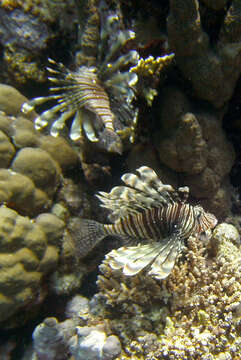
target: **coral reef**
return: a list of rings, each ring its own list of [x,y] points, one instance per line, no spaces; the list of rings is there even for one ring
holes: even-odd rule
[[[199,1],[195,0],[182,1],[176,0],[170,0],[170,12],[167,23],[169,44],[171,49],[175,54],[176,62],[183,75],[192,85],[194,94],[201,99],[207,100],[216,107],[221,107],[231,98],[237,81],[240,75],[241,55],[241,43],[240,39],[241,27],[241,9],[240,2],[236,0],[232,1],[226,13],[215,42],[210,39],[208,33],[203,30],[202,25],[202,19],[199,9]],[[214,1],[216,8],[224,6],[225,1],[218,2]]]
[[[34,308],[43,301],[50,288],[57,293],[68,293],[79,286],[84,272],[87,272],[87,267],[73,266],[74,255],[70,245],[67,228],[72,217],[83,215],[91,216],[91,208],[84,186],[76,184],[65,176],[72,168],[78,167],[79,161],[78,155],[63,138],[56,138],[39,134],[34,128],[33,122],[20,114],[21,103],[27,99],[15,89],[5,85],[0,85],[0,110],[6,111],[0,113],[0,195],[2,230],[0,251],[1,255],[1,268],[0,281],[4,283],[1,288],[2,308],[0,317],[1,327],[18,326],[22,320],[23,324],[28,318],[22,319],[20,315],[20,309],[24,317],[27,311],[30,318]],[[42,283],[43,276],[48,275],[51,270],[52,277],[48,285]],[[29,114],[30,119],[35,114]],[[65,282],[60,283],[64,278]],[[4,222],[9,225],[4,226]]]
[[[158,93],[155,88],[160,81],[160,73],[164,74],[163,70],[169,66],[174,58],[174,54],[169,54],[171,55],[167,55],[160,57],[155,58],[152,56],[150,56],[145,59],[141,58],[138,62],[137,65],[132,67],[130,71],[137,74],[139,79],[137,84],[138,92],[141,95],[146,99],[148,105],[151,106],[154,98]]]
[[[48,214],[43,214],[36,222],[32,222],[29,218],[21,216],[15,211],[4,206],[0,206],[0,217],[1,221],[0,226],[1,239],[0,252],[0,310],[0,323],[10,318],[21,309],[23,312],[27,305],[32,304],[33,309],[41,301],[44,294],[43,290],[40,286],[43,275],[54,269],[57,264],[59,248],[59,242],[63,234],[64,223],[54,215]],[[18,321],[16,315],[14,322]],[[23,321],[21,314],[20,319]]]
[[[0,8],[1,81],[21,89],[28,99],[11,86],[0,83],[0,358],[28,360],[164,360],[239,360],[241,351],[241,246],[240,197],[241,35],[241,2],[237,0],[169,0],[159,1],[93,0],[1,0]],[[149,177],[149,195],[143,201],[143,183],[132,174],[124,176],[131,186],[130,195],[140,185],[141,193],[134,205],[120,189],[120,175],[146,166],[153,169],[163,182],[166,192],[157,198],[162,202],[173,200],[173,189],[182,189],[177,193],[190,211],[200,226],[201,206],[225,222],[208,231],[184,237],[182,250],[178,256],[175,250],[177,242],[169,242],[172,251],[167,265],[168,277],[146,275],[160,263],[154,261],[143,271],[126,276],[140,265],[140,245],[127,243],[130,239],[111,236],[83,255],[85,248],[76,245],[84,231],[84,218],[93,223],[107,224],[109,204],[113,215],[123,212],[129,216],[126,224],[119,222],[118,226],[133,231],[138,224],[142,231],[153,233],[157,229],[149,225],[154,217],[143,217],[144,223],[130,221],[130,212],[149,205],[153,199],[153,177]],[[176,236],[180,211],[174,205],[161,225]],[[135,248],[137,259],[126,262],[126,250]],[[106,207],[102,211],[94,194],[101,191]],[[186,185],[190,188],[189,204],[185,203]],[[194,225],[188,215],[181,224]],[[153,254],[149,253],[141,259],[146,263]],[[46,97],[49,77],[51,94]]]
[[[138,79],[137,73],[128,71],[131,65],[136,64],[139,57],[137,51],[133,50],[123,53],[124,46],[135,37],[134,32],[124,29],[121,20],[122,16],[119,8],[114,11],[109,10],[103,0],[98,9],[92,1],[87,4],[90,10],[90,23],[88,22],[80,41],[82,58],[88,53],[90,48],[95,47],[92,43],[94,38],[99,37],[98,50],[94,63],[88,61],[74,71],[69,71],[62,63],[58,64],[49,58],[52,67],[48,69],[50,73],[49,79],[55,86],[50,89],[53,95],[33,99],[28,103],[23,105],[23,112],[27,112],[46,101],[57,100],[57,105],[42,113],[35,121],[36,128],[41,129],[49,125],[51,135],[56,136],[62,131],[66,129],[66,121],[74,116],[69,134],[72,140],[81,139],[83,131],[89,141],[96,142],[99,147],[110,152],[122,153],[122,143],[119,135],[126,137],[126,133],[132,139],[132,129],[135,125],[138,111],[133,107],[132,102],[135,96],[135,85]],[[100,30],[91,23],[94,15],[94,25],[97,21],[96,16],[99,16]]]
[[[126,278],[117,271],[115,272],[104,262],[100,267],[103,275],[99,276],[98,284],[100,289],[97,299],[105,309],[105,319],[109,318],[111,329],[121,340],[125,350],[122,359],[130,359],[134,356],[147,359],[186,359],[227,358],[238,359],[237,355],[240,351],[241,341],[239,332],[240,326],[240,294],[241,280],[239,268],[240,264],[240,238],[236,229],[231,225],[223,223],[217,226],[210,241],[202,241],[192,237],[188,240],[186,256],[188,261],[184,262],[180,259],[169,278],[161,282],[139,276],[132,278]]]
[[[208,107],[204,108],[194,107],[187,97],[179,89],[170,86],[163,88],[163,99],[161,104],[160,117],[160,130],[155,136],[155,146],[158,151],[160,162],[172,170],[181,173],[182,183],[190,187],[191,196],[201,199],[207,208],[218,216],[223,217],[228,214],[230,207],[230,200],[231,192],[227,177],[233,164],[234,158],[234,152],[231,144],[227,141],[222,129],[221,121],[223,114]]]
[[[1,38],[0,43],[3,48],[3,59],[2,66],[6,69],[6,73],[0,76],[9,76],[11,80],[7,79],[8,82],[22,84],[29,80],[33,80],[38,82],[42,82],[46,80],[46,76],[44,71],[40,65],[40,59],[44,51],[58,39],[58,44],[61,48],[61,42],[64,43],[64,40],[60,40],[65,35],[70,37],[70,34],[74,32],[75,20],[78,16],[75,14],[73,1],[69,0],[63,3],[59,2],[29,0],[24,2],[16,0],[11,1],[3,0],[0,5],[0,30]]]
[[[83,297],[78,295],[68,302],[65,313],[67,318],[64,322],[60,322],[55,318],[48,318],[44,320],[44,322],[37,326],[33,334],[34,347],[31,351],[31,359],[35,358],[43,360],[65,360],[70,359],[72,354],[75,360],[113,360],[117,358],[121,352],[121,345],[119,339],[114,335],[107,335],[108,331],[105,327],[100,325],[90,326],[82,326],[89,316],[89,300]]]
[[[180,258],[174,269],[173,273],[165,280],[157,281],[142,274],[132,277],[126,277],[120,271],[111,269],[108,262],[104,261],[100,268],[102,274],[98,277],[99,292],[89,301],[81,296],[76,296],[68,303],[65,315],[67,319],[59,323],[57,319],[47,319],[34,330],[34,355],[41,354],[42,348],[41,344],[46,337],[44,359],[51,360],[59,359],[59,354],[47,357],[50,351],[64,345],[65,351],[60,359],[69,360],[73,356],[79,360],[86,358],[93,360],[102,359],[167,359],[174,360],[203,359],[233,359],[238,360],[241,348],[240,327],[241,316],[240,307],[241,296],[240,257],[240,237],[235,227],[229,224],[224,223],[217,226],[212,235],[207,235],[201,239],[190,237],[186,247],[186,261]],[[103,350],[110,343],[108,356]],[[91,337],[95,339],[94,344]]]

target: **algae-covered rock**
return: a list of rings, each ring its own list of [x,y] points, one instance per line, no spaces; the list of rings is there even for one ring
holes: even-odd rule
[[[21,216],[15,211],[4,206],[0,207],[0,235],[1,239],[0,246],[0,320],[1,322],[6,320],[28,305],[33,304],[37,305],[43,295],[43,291],[41,287],[41,282],[42,276],[52,269],[56,268],[58,257],[58,248],[48,244],[48,240],[45,231],[43,231],[40,224],[37,224],[26,217]]]
[[[71,352],[76,360],[114,360],[120,355],[121,351],[121,346],[120,341],[117,336],[111,335],[112,336],[107,336],[104,330],[101,326],[91,327],[77,327],[77,335],[72,339],[73,343],[71,346]]]
[[[65,343],[66,339],[65,340],[66,335],[70,337],[74,330],[74,323],[68,324],[69,325],[67,329],[65,329],[69,332],[65,331],[63,324],[59,323],[56,318],[52,317],[53,318],[48,318],[44,320],[44,322],[37,326],[33,334],[34,346],[35,354],[37,357],[37,359],[50,360],[68,360],[68,352],[67,347]]]
[[[35,0],[26,1],[16,0],[13,1],[3,0],[0,7],[0,42],[2,49],[4,66],[6,69],[6,75],[16,82],[20,83],[24,83],[29,79],[38,82],[42,82],[46,80],[45,72],[40,64],[40,59],[47,55],[45,53],[49,45],[53,46],[54,41],[58,41],[58,49],[61,45],[60,39],[65,35],[69,38],[74,31],[76,15],[75,14],[75,7],[72,0],[68,0],[63,2],[58,2],[45,0],[41,1]]]
[[[33,333],[33,358],[48,360],[69,360],[73,358],[76,360],[110,360],[119,359],[121,352],[121,344],[119,338],[115,335],[111,333],[107,326],[103,324],[97,324],[90,326],[84,326],[90,317],[89,308],[89,300],[79,295],[77,295],[67,303],[65,314],[67,319],[61,322],[53,317],[46,318],[43,322],[36,327]]]

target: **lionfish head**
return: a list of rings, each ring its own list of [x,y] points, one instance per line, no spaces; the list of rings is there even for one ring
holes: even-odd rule
[[[205,231],[209,229],[213,229],[217,224],[217,220],[215,216],[213,214],[206,212],[205,211],[201,206],[198,205],[194,207],[195,215],[198,223],[198,227],[197,232],[200,233]]]

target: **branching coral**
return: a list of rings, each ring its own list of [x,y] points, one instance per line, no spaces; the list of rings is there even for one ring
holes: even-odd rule
[[[154,98],[158,93],[155,88],[159,80],[160,74],[172,61],[174,57],[174,54],[167,55],[160,57],[154,58],[153,56],[149,56],[149,57],[145,59],[141,58],[138,62],[136,66],[133,66],[129,71],[137,74],[139,80],[137,86],[139,93],[143,95],[146,100],[148,105],[151,106]]]
[[[188,262],[179,262],[168,279],[160,283],[140,276],[133,278],[125,278],[121,274],[110,269],[106,262],[101,266],[102,276],[99,276],[98,284],[100,289],[99,295],[103,300],[105,311],[105,318],[110,318],[111,327],[125,345],[125,353],[120,359],[131,359],[133,355],[147,359],[179,359],[186,360],[191,358],[196,359],[221,359],[221,357],[238,359],[237,355],[241,349],[240,326],[241,280],[239,267],[241,259],[239,234],[232,225],[222,224],[215,229],[207,251],[207,243],[194,238],[189,238],[186,256]]]
[[[190,236],[186,249],[186,261],[180,258],[172,273],[166,280],[157,281],[143,273],[133,277],[126,277],[120,271],[111,269],[107,261],[104,261],[100,268],[101,274],[98,278],[99,292],[89,301],[77,295],[69,304],[66,314],[68,319],[61,323],[54,319],[47,319],[37,327],[34,333],[34,346],[36,354],[40,353],[42,348],[38,344],[46,335],[51,333],[48,328],[49,324],[53,324],[55,332],[53,336],[48,337],[47,348],[55,347],[65,338],[64,343],[67,350],[64,359],[70,359],[72,353],[78,360],[87,359],[116,359],[120,360],[136,359],[161,360],[166,359],[175,360],[238,359],[241,348],[240,326],[241,322],[241,284],[240,267],[241,259],[240,238],[236,229],[231,225],[223,223],[217,226],[213,233],[212,237],[207,233],[202,240]],[[69,334],[73,333],[74,324],[80,326],[71,339],[66,339],[64,329],[69,328]],[[104,351],[100,353],[100,349],[107,348],[107,342],[110,347],[108,356]],[[53,356],[51,360],[58,359]]]

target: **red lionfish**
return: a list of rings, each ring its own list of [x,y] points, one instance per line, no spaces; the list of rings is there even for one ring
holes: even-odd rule
[[[184,241],[191,235],[199,234],[216,226],[217,220],[214,215],[207,213],[200,205],[194,206],[186,203],[189,191],[188,187],[180,187],[176,192],[171,185],[162,184],[155,172],[150,167],[143,166],[136,170],[137,175],[130,173],[124,174],[121,178],[126,185],[114,187],[109,193],[101,192],[97,196],[102,202],[102,206],[112,211],[108,218],[113,224],[102,224],[92,220],[81,219],[78,237],[78,247],[83,255],[87,254],[96,244],[108,235],[114,235],[129,241],[130,246],[122,247],[107,254],[106,258],[112,269],[121,269],[125,275],[134,275],[145,269],[148,274],[158,279],[163,279],[167,277],[173,268],[176,259],[182,249]]]
[[[50,134],[57,137],[66,127],[66,123],[69,119],[73,118],[69,134],[70,138],[75,141],[82,137],[82,131],[91,142],[96,142],[101,148],[111,152],[122,153],[122,143],[119,133],[128,136],[132,142],[132,135],[137,119],[137,111],[131,103],[135,96],[135,85],[138,79],[137,75],[129,71],[130,66],[138,63],[139,55],[136,50],[130,50],[125,53],[123,49],[128,41],[135,37],[135,32],[123,29],[119,7],[114,11],[108,9],[104,1],[100,1],[99,9],[94,6],[90,7],[89,14],[90,19],[81,37],[80,42],[82,57],[88,59],[86,65],[78,67],[76,71],[69,70],[62,64],[49,59],[51,67],[47,68],[50,74],[49,80],[56,85],[50,88],[53,95],[35,98],[28,102],[23,104],[22,109],[24,113],[30,112],[36,106],[51,100],[56,100],[58,104],[44,112],[35,119],[35,126],[38,130],[50,125]],[[91,43],[97,38],[95,46]],[[88,56],[92,49],[93,56]],[[97,37],[96,32],[99,32]]]

